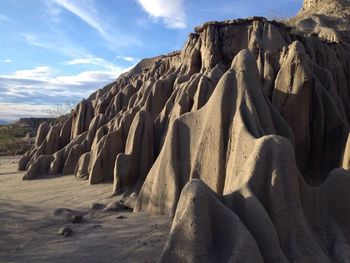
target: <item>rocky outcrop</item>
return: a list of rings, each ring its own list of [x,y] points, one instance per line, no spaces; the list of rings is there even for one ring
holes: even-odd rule
[[[287,22],[293,27],[293,31],[298,34],[305,34],[309,36],[318,37],[331,42],[350,42],[350,2],[349,0],[304,0],[302,9],[297,15]]]
[[[79,103],[72,115],[71,134],[71,139],[75,138],[79,135],[87,130],[93,117],[93,113],[92,102],[87,100],[83,100],[83,101]]]
[[[249,143],[253,137],[259,137],[270,134],[280,134],[294,141],[292,132],[280,116],[276,114],[271,104],[266,100],[261,85],[255,60],[251,52],[243,50],[235,58],[230,69],[224,74],[217,85],[213,94],[208,102],[201,110],[189,113],[176,119],[168,133],[167,139],[159,156],[149,173],[141,191],[135,207],[136,211],[145,210],[156,213],[174,215],[181,191],[187,181],[193,178],[199,178],[217,193],[223,194],[226,190],[226,183],[231,180],[227,175],[227,168],[231,166],[241,167],[247,157],[252,147]],[[250,131],[242,135],[246,130]]]
[[[113,181],[113,192],[137,212],[166,215],[174,218],[169,238],[159,262],[345,262],[350,260],[348,236],[350,212],[347,208],[349,179],[350,63],[350,47],[346,31],[325,22],[334,17],[348,23],[348,1],[304,1],[304,7],[296,17],[286,22],[269,21],[260,17],[206,23],[192,32],[182,51],[141,61],[136,67],[79,104],[63,126],[43,126],[38,134],[36,147],[22,158],[19,169],[27,169],[24,179],[32,179],[49,174],[74,174],[78,178],[86,179],[91,184]],[[300,25],[316,23],[312,29]]]
[[[131,190],[138,193],[154,161],[153,136],[153,126],[150,114],[145,111],[140,111],[135,116],[132,124],[130,128],[129,134],[126,142],[125,153],[118,154],[116,160],[114,167],[114,193],[129,191]],[[137,189],[127,189],[131,187]]]

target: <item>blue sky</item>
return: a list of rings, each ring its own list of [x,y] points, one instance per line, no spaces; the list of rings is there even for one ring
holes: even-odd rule
[[[47,115],[46,110],[53,104],[60,104],[69,101],[78,101],[104,85],[110,83],[120,74],[137,63],[141,58],[164,54],[181,49],[188,35],[194,27],[210,20],[222,20],[257,15],[272,18],[290,17],[297,13],[302,4],[302,0],[202,0],[46,0],[0,0],[0,119],[14,120],[19,117]]]

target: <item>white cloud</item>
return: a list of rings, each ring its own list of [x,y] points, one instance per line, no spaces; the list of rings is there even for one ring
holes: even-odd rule
[[[10,63],[13,61],[10,59],[2,59],[4,60],[0,60],[0,62],[6,63]]]
[[[16,71],[12,74],[8,75],[0,75],[0,119],[12,120],[24,117],[42,117],[47,116],[45,110],[52,108],[53,105],[57,105],[69,101],[78,101],[89,96],[93,92],[109,83],[113,81],[122,73],[129,69],[118,67],[111,69],[88,71],[84,71],[74,75],[68,75],[52,76],[52,69],[46,66],[41,66],[30,69]]]
[[[114,81],[118,76],[131,68],[127,68],[116,65],[102,58],[91,56],[83,58],[70,60],[66,63],[74,67],[84,64],[90,64],[94,65],[94,70],[83,71],[76,74],[67,74],[55,75],[56,70],[48,66],[44,65],[39,66],[29,69],[18,70],[10,74],[6,74],[0,75],[0,102],[5,103],[11,103],[15,105],[19,103],[32,104],[57,104],[66,101],[78,101],[86,97],[96,90]],[[21,112],[15,116],[24,116]]]
[[[173,1],[165,0],[138,0],[144,10],[152,17],[158,19],[158,18],[162,19],[163,23],[169,28],[180,29],[186,27],[186,15],[184,9],[184,0],[171,0]]]
[[[9,119],[14,119],[27,116],[34,116],[38,117],[44,114],[39,110],[43,108],[48,109],[47,105],[55,105],[69,101],[78,101],[88,96],[96,90],[115,80],[120,74],[128,70],[128,69],[108,64],[106,67],[99,70],[84,71],[77,74],[53,76],[54,70],[47,66],[39,66],[32,69],[18,70],[11,74],[4,75],[0,75],[0,119],[4,119],[4,115]],[[24,108],[20,105],[31,105]],[[10,108],[5,105],[12,105]],[[33,105],[38,105],[37,109]],[[24,110],[20,110],[21,106]]]
[[[63,86],[82,86],[87,83],[93,83],[110,82],[114,80],[122,73],[126,71],[125,68],[109,65],[107,65],[105,70],[98,70],[84,71],[74,75],[68,75],[52,76],[52,69],[47,66],[39,66],[32,69],[20,70],[16,71],[12,74],[6,75],[0,75],[0,85],[6,86],[6,81],[14,83],[13,87],[16,87],[16,83],[21,85],[17,85],[18,87],[22,87],[26,86],[28,88],[28,92],[32,89],[36,89],[41,88],[41,86],[45,85],[44,89],[57,88],[62,87],[62,91],[66,88]]]
[[[120,59],[128,62],[135,63],[139,62],[140,60],[140,59],[129,56],[116,56],[117,59]]]
[[[107,33],[104,25],[100,22],[95,8],[91,5],[91,1],[81,1],[75,2],[77,1],[61,0],[53,0],[54,2],[80,18],[80,19],[93,28],[98,31],[101,35],[106,36],[107,36]],[[77,4],[79,2],[82,4]]]
[[[47,78],[49,75],[50,71],[50,67],[46,66],[38,66],[33,69],[25,70],[19,70],[14,72],[14,74],[10,75],[0,75],[0,77],[5,77],[17,79],[23,79],[40,80],[47,79]]]
[[[91,57],[89,58],[84,58],[74,59],[70,61],[68,61],[68,64],[73,65],[89,64],[93,64],[94,65],[99,64],[104,61],[102,58]]]
[[[48,111],[48,110],[52,108],[52,105],[44,105],[46,104],[40,105],[34,105],[23,103],[15,103],[17,104],[0,102],[0,118],[1,120],[12,121],[20,118],[29,117],[52,117]]]

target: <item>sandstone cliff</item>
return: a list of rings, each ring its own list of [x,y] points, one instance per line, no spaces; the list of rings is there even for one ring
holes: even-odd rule
[[[349,244],[350,228],[349,192],[350,178],[350,142],[349,137],[350,105],[350,49],[348,34],[349,1],[322,0],[316,1],[307,0],[297,17],[285,22],[270,21],[260,17],[208,23],[196,28],[181,51],[142,61],[133,69],[80,103],[65,124],[51,127],[43,124],[39,130],[35,148],[23,156],[19,164],[19,170],[27,170],[24,179],[34,179],[47,174],[74,174],[79,178],[87,179],[90,184],[113,181],[113,193],[122,196],[134,212],[142,211],[174,217],[171,233],[159,262],[350,262]],[[343,22],[334,27],[333,18]]]

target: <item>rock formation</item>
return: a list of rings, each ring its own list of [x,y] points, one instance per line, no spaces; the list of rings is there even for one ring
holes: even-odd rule
[[[114,82],[99,90],[78,105],[64,124],[50,127],[44,124],[40,127],[35,148],[22,157],[18,169],[27,170],[24,179],[33,179],[50,174],[69,174],[74,172],[76,177],[86,179],[92,184],[113,180],[113,193],[122,196],[127,205],[138,211],[166,215],[174,218],[170,235],[159,262],[350,262],[350,216],[348,187],[350,183],[350,144],[349,133],[350,111],[350,52],[349,23],[350,1],[332,0],[305,0],[303,8],[296,17],[284,22],[269,21],[260,17],[207,23],[196,28],[181,51],[150,59],[145,59]]]
[[[303,7],[296,17],[290,19],[289,24],[293,26],[294,31],[312,36],[319,37],[334,42],[349,42],[350,40],[349,30],[350,24],[350,2],[347,0],[304,0]]]

